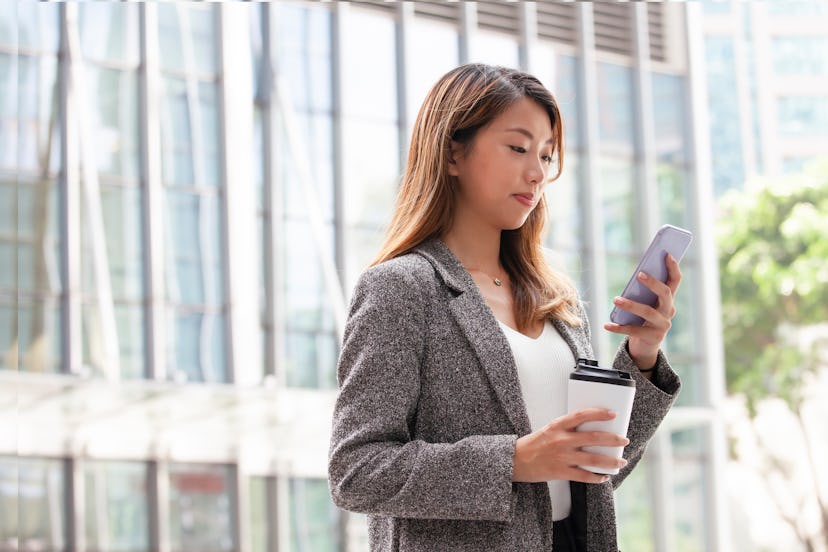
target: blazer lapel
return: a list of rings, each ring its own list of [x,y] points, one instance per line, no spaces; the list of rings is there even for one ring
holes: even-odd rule
[[[435,239],[418,246],[417,251],[431,263],[445,284],[452,292],[449,302],[449,309],[474,351],[487,377],[516,433],[520,436],[530,433],[531,428],[522,394],[516,366],[510,346],[491,311],[467,271],[446,246],[440,241]]]

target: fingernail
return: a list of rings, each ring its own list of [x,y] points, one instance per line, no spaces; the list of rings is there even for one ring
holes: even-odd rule
[[[614,299],[614,303],[617,304],[623,304],[624,300],[622,297],[615,297]]]
[[[645,280],[649,277],[643,272],[639,272],[638,274],[638,278],[642,280]]]
[[[601,483],[605,483],[609,481],[610,479],[610,477],[609,476],[605,476],[601,478]]]
[[[625,467],[628,463],[628,461],[627,460],[622,458],[619,463],[620,465],[618,466],[622,468]]]

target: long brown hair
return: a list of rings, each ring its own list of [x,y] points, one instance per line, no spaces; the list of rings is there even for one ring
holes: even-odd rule
[[[478,131],[520,99],[527,97],[537,102],[548,113],[552,127],[554,156],[557,160],[557,170],[549,180],[558,179],[563,166],[563,125],[558,107],[552,95],[534,76],[512,69],[476,63],[456,67],[439,79],[426,96],[414,124],[407,163],[397,197],[395,209],[380,251],[372,265],[400,256],[428,239],[441,236],[450,229],[453,217],[455,184],[448,172],[452,140],[469,150]],[[503,231],[501,235],[500,260],[511,279],[516,322],[522,331],[538,319],[555,318],[579,326],[577,294],[570,279],[549,267],[544,258],[542,245],[548,214],[545,194],[520,229]]]

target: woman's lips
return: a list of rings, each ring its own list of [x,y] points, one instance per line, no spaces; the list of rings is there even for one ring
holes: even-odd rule
[[[530,207],[534,206],[534,194],[513,194],[513,197],[525,206]]]

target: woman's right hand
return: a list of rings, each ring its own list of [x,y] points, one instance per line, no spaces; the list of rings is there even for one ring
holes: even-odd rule
[[[513,475],[513,482],[543,482],[551,480],[567,480],[588,483],[602,483],[608,480],[609,476],[594,473],[581,469],[577,465],[585,465],[614,469],[623,467],[628,463],[623,458],[619,459],[605,455],[583,451],[582,447],[595,445],[602,446],[625,446],[630,442],[627,438],[612,433],[596,431],[588,432],[577,432],[576,428],[585,422],[592,421],[606,421],[614,418],[616,414],[606,409],[594,408],[574,412],[558,418],[539,430],[518,438],[515,449]]]

